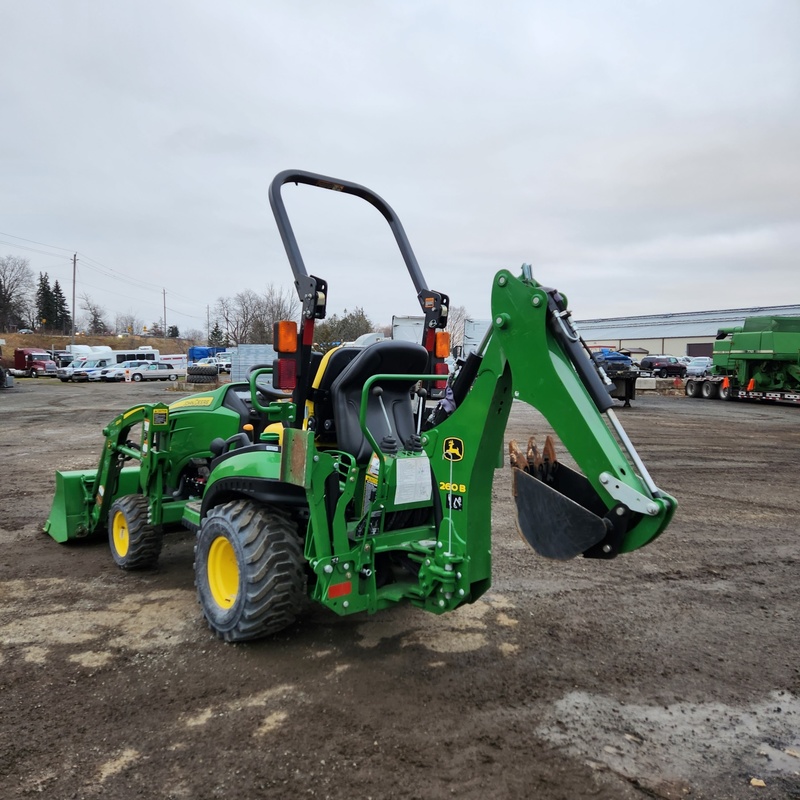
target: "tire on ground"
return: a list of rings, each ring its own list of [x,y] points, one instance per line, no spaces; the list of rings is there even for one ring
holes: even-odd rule
[[[720,385],[718,395],[720,399],[725,400],[733,400],[733,395],[729,382],[727,385]]]
[[[706,379],[702,385],[701,392],[703,398],[709,399],[713,399],[718,396],[719,388],[719,384]]]
[[[276,633],[293,623],[302,609],[305,599],[305,578],[302,545],[296,525],[285,511],[272,507],[263,507],[246,500],[237,500],[211,509],[198,532],[195,548],[195,582],[201,607],[210,628],[218,637],[230,642],[244,641]]]
[[[699,389],[700,385],[698,381],[692,380],[688,380],[685,385],[685,395],[689,397],[699,397]]]
[[[187,368],[187,374],[186,381],[190,383],[212,383],[218,381],[218,371],[215,365],[192,365]]]
[[[149,504],[145,495],[126,495],[114,501],[109,511],[108,524],[109,543],[112,555],[116,564],[123,569],[130,570],[151,567],[156,565],[162,547],[163,535],[155,529],[149,521]]]

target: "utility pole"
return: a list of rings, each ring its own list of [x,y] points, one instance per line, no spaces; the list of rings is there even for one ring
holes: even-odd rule
[[[73,256],[73,270],[72,293],[72,314],[71,337],[71,345],[74,345],[75,333],[75,323],[76,301],[76,276],[77,254],[76,252]]]
[[[164,329],[164,335],[165,340],[167,338],[167,334],[168,328],[167,328],[166,305],[166,289],[162,289],[163,295],[163,307]]]

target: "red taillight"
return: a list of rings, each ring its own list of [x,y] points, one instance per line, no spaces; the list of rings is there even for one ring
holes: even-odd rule
[[[352,593],[352,582],[350,581],[330,585],[328,589],[328,598],[332,599],[343,596],[348,595]]]
[[[447,376],[449,373],[449,368],[446,362],[442,362],[434,364],[434,374]],[[433,382],[433,388],[438,389],[445,389],[447,384],[446,378],[445,380],[438,380]]]
[[[297,377],[297,364],[295,358],[279,358],[273,362],[273,387],[282,390],[292,390],[296,387]]]

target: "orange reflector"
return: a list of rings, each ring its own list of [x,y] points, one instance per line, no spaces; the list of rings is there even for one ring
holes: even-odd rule
[[[722,388],[727,389],[728,389],[730,385],[729,379],[727,376],[723,379],[722,384]]]
[[[273,324],[273,346],[277,353],[297,353],[298,339],[297,323],[293,321],[280,321]]]
[[[747,386],[747,391],[753,391],[755,387],[755,382],[753,378],[751,378]]]
[[[435,333],[435,337],[434,356],[438,358],[447,358],[450,354],[450,333],[442,330],[437,330]]]
[[[346,581],[346,582],[330,585],[328,589],[328,598],[331,599],[351,594],[352,592],[352,581]]]
[[[273,362],[273,387],[282,390],[292,390],[296,387],[297,379],[297,365],[295,359],[291,358],[279,358]]]

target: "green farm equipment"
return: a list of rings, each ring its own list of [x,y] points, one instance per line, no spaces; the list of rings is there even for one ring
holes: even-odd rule
[[[689,397],[719,398],[727,400],[744,399],[800,404],[800,317],[763,316],[746,318],[742,325],[720,329],[714,344],[712,374],[686,379],[685,392]]]
[[[491,291],[493,323],[481,346],[449,378],[440,364],[449,351],[447,324],[449,297],[428,288],[398,218],[384,201],[363,186],[306,172],[287,170],[272,180],[269,196],[302,304],[301,321],[275,324],[276,362],[252,370],[246,382],[229,384],[167,404],[139,405],[119,415],[104,431],[105,443],[97,470],[58,472],[55,498],[45,530],[59,542],[107,531],[114,560],[124,569],[153,566],[165,531],[182,526],[196,532],[195,575],[200,604],[212,631],[227,641],[247,640],[279,631],[294,622],[307,596],[340,614],[374,612],[405,602],[439,614],[478,599],[491,586],[491,478],[502,461],[503,436],[513,400],[527,401],[544,415],[581,471],[558,462],[550,440],[541,455],[532,441],[524,455],[511,445],[518,527],[525,540],[543,557],[609,559],[648,544],[666,528],[677,507],[674,499],[656,487],[613,412],[608,386],[572,325],[564,295],[538,284],[525,264],[519,276],[503,269],[494,276]],[[426,321],[421,343],[385,339],[363,347],[341,346],[322,356],[313,349],[315,322],[326,317],[327,282],[307,273],[280,192],[288,182],[353,194],[374,206],[388,222],[412,280]],[[425,397],[447,380],[444,399],[435,406]]]

